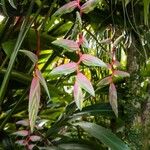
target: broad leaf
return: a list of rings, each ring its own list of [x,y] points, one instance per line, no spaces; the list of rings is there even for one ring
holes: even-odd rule
[[[79,50],[79,46],[78,43],[72,40],[64,39],[58,39],[60,40],[56,40],[52,42],[53,44],[63,48],[68,51],[72,52],[78,50]]]
[[[77,70],[77,63],[71,62],[73,63],[69,63],[61,65],[52,70],[50,74],[53,75],[59,75],[64,74],[68,74],[72,73]]]
[[[117,92],[114,84],[112,83],[111,82],[109,89],[109,101],[116,116],[118,117],[118,110],[117,97]]]
[[[26,130],[21,130],[16,132],[15,132],[12,134],[19,136],[26,136],[30,133]]]
[[[115,76],[126,77],[130,77],[130,74],[126,72],[118,70],[115,70],[114,73]]]
[[[50,94],[48,89],[47,84],[43,76],[42,75],[42,74],[39,69],[36,69],[36,74],[37,76],[40,80],[40,82],[44,88],[50,100]]]
[[[30,140],[34,142],[42,140],[41,139],[41,137],[40,136],[32,135],[31,137],[30,135]]]
[[[78,5],[77,1],[72,1],[68,3],[63,6],[56,11],[53,15],[53,16],[57,16],[55,17],[60,16],[64,14],[72,12]]]
[[[94,9],[98,3],[99,0],[89,0],[81,6],[81,11],[84,13],[88,13]]]
[[[74,100],[78,108],[78,109],[82,110],[83,96],[82,90],[77,82],[75,82],[74,89]]]
[[[94,88],[93,87],[91,83],[82,73],[78,73],[76,79],[81,88],[82,88],[86,91],[93,96],[95,96]]]
[[[112,82],[112,78],[113,77],[109,76],[104,78],[96,85],[99,86],[105,86],[111,83]]]
[[[130,150],[130,148],[120,139],[109,130],[101,126],[94,123],[84,122],[78,122],[80,123],[76,123],[73,125],[78,125],[82,128],[92,136],[98,139],[107,146],[111,148],[111,150]]]
[[[8,0],[11,6],[15,9],[17,9],[15,4],[14,1],[15,0]]]
[[[40,99],[40,92],[41,94],[40,86],[40,82],[39,78],[35,76],[32,81],[30,89],[29,100],[28,113],[29,111],[29,121],[31,130],[31,134],[33,132],[37,116],[39,107]]]
[[[35,64],[39,61],[38,60],[37,56],[33,53],[27,50],[18,50],[23,53],[30,58],[33,63]]]
[[[80,57],[82,58],[80,59],[85,65],[90,66],[96,66],[103,67],[107,67],[107,66],[103,61],[96,57],[88,54],[84,54]]]

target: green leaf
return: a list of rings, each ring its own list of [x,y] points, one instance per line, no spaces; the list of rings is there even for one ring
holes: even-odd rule
[[[87,132],[92,136],[98,139],[107,146],[111,148],[111,150],[130,150],[130,148],[120,139],[109,130],[101,126],[94,123],[84,122],[78,122],[80,123],[76,123],[73,125],[77,126],[77,125],[81,127],[81,128]]]
[[[6,7],[6,0],[1,0],[1,3],[4,15],[8,16],[8,15]]]
[[[7,41],[3,43],[2,42],[2,47],[5,53],[8,57],[10,57],[12,53],[15,46],[16,40],[9,40]]]
[[[84,13],[88,13],[94,9],[98,3],[98,0],[89,0],[81,6],[81,11]]]
[[[56,40],[51,43],[53,44],[63,48],[68,51],[72,52],[78,50],[79,50],[79,46],[78,43],[74,42],[76,41],[65,39],[58,39],[60,40]]]
[[[44,88],[50,100],[50,94],[45,80],[43,76],[42,75],[41,71],[37,69],[36,70],[36,74],[37,76],[40,80],[40,82]]]
[[[33,63],[35,64],[39,61],[38,60],[37,56],[33,53],[27,50],[18,50],[23,53],[30,58]]]
[[[75,1],[72,1],[66,4],[57,10],[53,15],[53,16],[57,16],[55,17],[60,16],[64,14],[72,12],[78,5],[77,1],[73,0]]]

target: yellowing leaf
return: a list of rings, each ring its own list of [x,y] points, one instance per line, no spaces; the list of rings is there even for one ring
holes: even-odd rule
[[[28,113],[29,111],[29,122],[31,130],[31,134],[33,132],[37,116],[40,102],[40,97],[41,91],[40,86],[40,82],[39,78],[35,76],[32,81],[30,89],[29,100]]]
[[[68,51],[72,52],[78,50],[79,50],[79,46],[78,43],[72,40],[64,39],[58,39],[60,40],[56,40],[51,43],[53,44],[63,48]]]
[[[118,110],[117,97],[117,92],[114,84],[112,83],[111,82],[109,89],[109,101],[114,112],[117,117],[118,117]]]
[[[72,1],[66,4],[57,10],[53,15],[53,16],[57,16],[55,17],[60,16],[64,14],[72,12],[78,5],[77,1],[73,0],[75,1]]]

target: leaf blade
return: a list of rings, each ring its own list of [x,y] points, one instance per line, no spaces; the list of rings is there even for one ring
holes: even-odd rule
[[[57,46],[61,47],[68,51],[72,52],[78,50],[79,48],[78,42],[77,44],[75,41],[66,39],[59,39],[54,41],[51,43]]]
[[[91,83],[82,73],[78,73],[76,79],[81,88],[82,88],[91,95],[95,97],[95,92],[93,87]]]
[[[62,15],[68,13],[72,12],[78,5],[77,1],[73,0],[75,1],[72,1],[66,4],[57,10],[53,15],[53,16],[57,17]]]
[[[74,73],[72,72],[76,71],[77,67],[77,64],[73,62],[71,63],[69,63],[61,65],[53,69],[50,74],[52,75],[56,75],[67,74]]]
[[[35,76],[32,81],[30,90],[29,99],[28,109],[29,115],[29,121],[31,132],[32,133],[34,129],[35,124],[38,112],[40,101],[40,92],[41,94],[40,83],[39,78]]]
[[[117,92],[114,84],[112,83],[111,82],[109,89],[109,101],[116,116],[117,118],[118,116],[118,110],[117,97]]]
[[[81,10],[82,12],[87,14],[88,13],[93,10],[96,6],[98,2],[98,0],[89,0],[81,6]]]
[[[94,123],[84,122],[78,122],[80,123],[76,123],[73,125],[78,125],[91,135],[98,139],[103,143],[105,144],[113,150],[130,150],[130,148],[120,139],[109,130],[105,128]]]
[[[76,105],[80,111],[81,110],[82,110],[83,96],[82,90],[81,89],[78,83],[76,82],[75,81],[74,88],[74,100],[76,104]]]
[[[23,53],[30,58],[30,59],[35,65],[38,61],[38,60],[37,56],[33,53],[29,51],[25,50],[18,50]]]
[[[48,88],[48,87],[44,78],[42,75],[41,71],[38,69],[36,69],[36,74],[37,76],[40,80],[40,82],[44,88],[50,100],[50,94]]]
[[[103,61],[96,57],[88,54],[84,54],[81,56],[81,60],[85,65],[90,66],[96,66],[103,67],[107,68],[107,66]]]

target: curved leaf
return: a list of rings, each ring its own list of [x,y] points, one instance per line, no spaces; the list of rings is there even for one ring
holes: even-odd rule
[[[96,104],[89,106],[83,108],[82,111],[76,111],[73,115],[73,117],[85,115],[99,115],[97,116],[101,115],[105,116],[114,117],[113,111],[109,103],[99,103],[101,104]]]
[[[82,110],[83,96],[82,90],[77,82],[75,82],[74,89],[74,100],[78,108],[78,109]]]
[[[40,100],[40,94],[41,92],[40,87],[40,83],[39,78],[35,76],[32,81],[30,89],[29,100],[28,113],[29,111],[29,120],[31,131],[32,134],[34,128],[38,112]]]
[[[82,58],[80,59],[85,65],[90,66],[96,66],[103,67],[107,67],[107,66],[103,61],[96,57],[88,54],[84,54],[80,57]]]
[[[72,73],[77,70],[77,63],[71,62],[73,63],[64,64],[59,66],[52,70],[50,74],[53,75],[59,75],[64,74],[68,74]]]
[[[57,10],[53,15],[53,16],[57,16],[55,17],[60,16],[64,14],[72,12],[78,5],[77,1],[73,0],[75,1],[72,1],[66,4]]]
[[[29,126],[29,121],[27,120],[19,120],[21,121],[17,121],[16,124],[25,126]]]
[[[51,43],[53,44],[63,48],[68,51],[72,52],[78,50],[79,50],[79,46],[78,43],[74,42],[76,41],[65,39],[58,39],[60,40],[56,40]]]
[[[33,135],[29,137],[31,138],[29,139],[33,142],[42,140],[41,139],[41,137],[40,136]]]
[[[15,4],[14,1],[15,0],[8,0],[11,6],[15,9],[17,9]]]
[[[37,69],[36,70],[36,74],[37,76],[40,80],[40,82],[44,88],[50,100],[50,94],[45,80],[43,76],[42,75],[41,71]]]
[[[94,88],[93,87],[91,83],[86,77],[86,75],[85,77],[82,73],[78,73],[76,78],[78,83],[80,86],[82,88],[86,91],[93,96],[95,96]]]
[[[117,97],[117,92],[114,84],[112,83],[111,82],[109,89],[109,101],[116,116],[118,117],[118,110]]]
[[[38,60],[37,56],[33,53],[27,50],[18,50],[23,53],[31,59],[31,60],[34,64],[38,62]]]
[[[78,122],[80,123],[76,123],[73,125],[78,125],[91,135],[98,139],[103,143],[109,147],[113,150],[130,150],[130,148],[120,139],[109,130],[105,128],[94,123],[84,122]]]
[[[114,47],[118,46],[119,42],[120,43],[124,36],[124,34],[120,36],[114,41],[113,45]]]
[[[126,77],[130,77],[130,74],[127,72],[122,71],[118,70],[115,70],[114,73],[115,76]]]
[[[104,78],[96,85],[99,86],[105,86],[111,83],[112,82],[112,78],[113,77],[109,76]]]
[[[12,134],[19,136],[27,136],[29,133],[30,132],[26,130],[23,130],[15,132]]]
[[[81,11],[84,13],[88,13],[93,10],[96,6],[98,2],[98,0],[89,0],[81,6]]]

